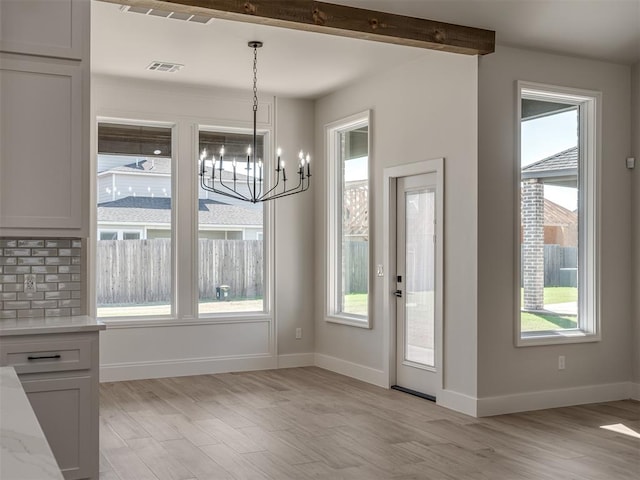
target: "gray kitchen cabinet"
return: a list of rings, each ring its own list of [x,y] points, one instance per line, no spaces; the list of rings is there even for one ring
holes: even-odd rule
[[[58,464],[66,480],[87,479],[98,479],[99,463],[99,433],[98,331],[76,333],[61,333],[5,336],[0,338],[0,365],[14,367]]]
[[[0,5],[0,139],[0,236],[64,236],[83,237],[88,235],[89,161],[89,79],[90,2],[82,0],[1,0]]]
[[[22,385],[61,470],[66,479],[97,478],[93,473],[91,444],[91,376],[82,377],[54,378],[34,380],[22,380]]]

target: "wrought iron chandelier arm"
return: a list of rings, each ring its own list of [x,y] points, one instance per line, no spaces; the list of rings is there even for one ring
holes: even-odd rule
[[[280,180],[280,175],[278,171],[278,173],[275,185],[267,191],[262,195],[261,194],[261,198],[263,198],[270,194],[272,192],[278,187]]]
[[[221,190],[215,187],[215,181],[213,181],[211,185],[206,184],[205,176],[201,176],[201,185],[204,190],[240,200],[249,201],[252,199],[231,188],[223,182],[222,173],[218,182],[220,186],[225,188],[228,191]]]
[[[282,192],[278,194],[263,199],[262,201],[268,201],[277,199],[289,196],[306,191],[309,187],[307,184],[307,187],[300,188],[300,184],[294,189],[289,189]]]

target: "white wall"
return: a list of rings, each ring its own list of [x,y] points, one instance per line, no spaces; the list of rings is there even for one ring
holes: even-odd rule
[[[312,172],[312,185],[309,191],[276,201],[275,263],[277,268],[276,297],[276,310],[279,359],[279,366],[285,367],[306,361],[313,365],[314,339],[314,304],[313,281],[314,255],[318,246],[315,242],[314,229],[314,192],[316,184],[323,179]],[[283,148],[283,152],[298,152],[303,149],[312,151],[312,168],[318,163],[313,153],[314,143],[313,128],[309,128],[309,122],[313,122],[313,102],[279,98],[276,101],[276,142]],[[302,328],[302,339],[295,340],[295,328]],[[292,164],[294,159],[290,157],[286,164]]]
[[[481,400],[520,394],[514,401],[525,400],[529,392],[578,388],[581,400],[590,401],[589,393],[606,391],[602,385],[628,382],[631,377],[631,320],[630,215],[631,173],[624,167],[630,144],[630,69],[624,66],[502,47],[498,47],[496,53],[482,57],[479,63],[479,90],[478,263],[478,394]],[[595,343],[515,348],[514,343],[514,250],[517,246],[514,224],[514,207],[516,136],[516,79],[599,91],[603,92],[601,152],[601,305],[602,341]],[[558,371],[557,366],[559,354],[566,355],[566,370]],[[613,385],[611,391],[619,392],[625,385]]]
[[[441,157],[445,158],[445,312],[444,386],[451,391],[475,397],[476,391],[476,273],[477,251],[476,241],[477,135],[477,58],[467,56],[425,51],[424,56],[417,60],[391,70],[383,70],[379,74],[320,99],[316,104],[316,150],[321,158],[325,158],[324,128],[326,124],[368,109],[372,111],[370,135],[372,140],[371,195],[372,202],[370,247],[374,253],[374,264],[383,264],[383,240],[386,234],[383,230],[383,168]],[[382,290],[383,278],[375,277],[372,294],[374,316],[371,330],[325,322],[324,316],[326,248],[325,212],[327,184],[325,165],[317,165],[315,169],[318,181],[315,192],[316,230],[316,350],[320,365],[343,371],[382,385],[388,381],[388,363],[383,353],[383,325],[390,320],[382,313],[383,296],[391,294]]]
[[[275,276],[275,314],[257,318],[226,318],[213,323],[197,318],[197,288],[193,280],[198,266],[191,263],[191,253],[196,247],[189,233],[196,218],[195,206],[196,184],[196,145],[197,125],[251,128],[251,92],[224,91],[109,77],[93,76],[92,81],[92,102],[94,126],[97,118],[128,119],[173,123],[177,163],[174,196],[182,207],[176,218],[177,263],[178,292],[176,317],[170,326],[159,324],[117,326],[109,324],[101,336],[101,379],[108,380],[194,374],[275,367],[280,363],[286,366],[312,363],[313,353],[313,294],[309,286],[312,282],[312,270],[309,266],[313,253],[313,226],[312,192],[307,192],[303,197],[284,201],[277,207],[275,225],[277,246],[275,250],[277,257],[291,260],[279,261]],[[276,112],[275,99],[264,95],[261,99],[258,115],[259,128],[269,129],[285,152],[298,152],[301,147],[313,148],[313,126],[312,101],[282,100]],[[303,340],[295,340],[295,327],[303,327]],[[95,211],[92,232],[95,232]]]
[[[634,228],[632,240],[632,250],[634,258],[634,278],[632,296],[634,300],[635,331],[634,342],[634,380],[636,384],[635,389],[635,398],[640,400],[640,62],[634,66],[632,74],[632,145],[631,152],[636,160],[636,165],[635,169],[632,173],[633,183],[633,214],[631,223]]]

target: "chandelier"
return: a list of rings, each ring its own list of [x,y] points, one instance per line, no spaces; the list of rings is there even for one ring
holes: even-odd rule
[[[203,189],[210,192],[243,201],[254,203],[264,202],[303,192],[309,189],[311,176],[310,163],[310,156],[301,151],[298,156],[298,162],[293,178],[288,178],[284,162],[281,158],[281,148],[276,149],[276,163],[273,178],[263,177],[263,162],[258,156],[257,123],[258,100],[257,95],[257,49],[262,47],[263,43],[259,41],[252,41],[247,44],[254,50],[253,69],[253,131],[252,144],[247,148],[246,167],[246,175],[238,175],[239,162],[234,158],[232,162],[225,161],[225,155],[224,145],[220,148],[217,159],[215,152],[209,157],[205,148],[200,155],[200,184]]]

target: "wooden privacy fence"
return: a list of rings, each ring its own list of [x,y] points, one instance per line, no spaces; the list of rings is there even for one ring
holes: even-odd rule
[[[368,241],[358,240],[351,241],[347,240],[344,245],[346,247],[343,253],[344,294],[361,293],[366,293],[368,290],[368,284],[367,277],[369,260],[368,257]]]
[[[544,287],[577,287],[577,265],[578,247],[563,246],[552,244],[544,245]],[[523,281],[524,269],[521,270],[521,286],[523,286]],[[521,263],[522,261],[522,252],[521,254]]]
[[[263,296],[263,240],[244,240],[240,241],[199,239],[199,272],[198,285],[201,299],[216,299],[216,288],[225,285],[229,287],[228,298],[257,298]]]
[[[152,240],[103,240],[97,242],[97,305],[140,304],[167,302],[171,301],[171,239],[154,239]],[[263,296],[263,242],[259,240],[223,240],[199,239],[198,264],[199,268],[198,279],[199,294],[201,299],[216,299],[216,288],[224,285],[228,286],[228,299],[249,298],[258,298]]]

